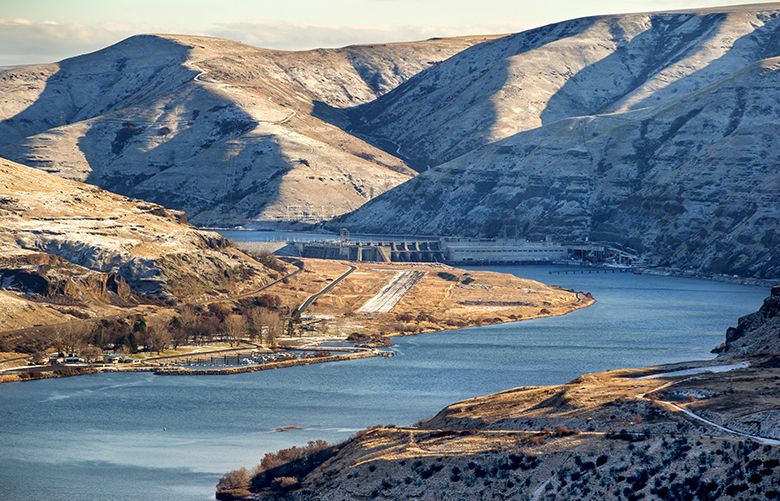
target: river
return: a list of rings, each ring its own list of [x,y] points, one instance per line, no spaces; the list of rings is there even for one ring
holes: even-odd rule
[[[408,425],[432,415],[451,402],[516,386],[563,383],[582,373],[712,357],[709,351],[723,340],[725,329],[740,316],[755,310],[769,291],[763,288],[686,278],[623,274],[549,274],[560,266],[494,266],[489,268],[593,293],[598,302],[594,306],[560,317],[422,335],[397,339],[397,356],[309,366],[231,376],[199,377],[161,377],[148,374],[108,374],[0,385],[0,488],[5,500],[99,499],[104,500],[211,500],[218,477],[228,469],[256,464],[265,452],[319,438],[334,441],[343,440],[359,429],[374,424]],[[275,432],[276,426],[297,425],[303,430]]]

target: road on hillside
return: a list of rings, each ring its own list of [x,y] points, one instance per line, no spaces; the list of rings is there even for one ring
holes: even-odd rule
[[[300,315],[320,297],[327,293],[335,287],[348,276],[356,270],[357,266],[348,263],[349,269],[344,273],[322,289],[305,300],[293,313]]]

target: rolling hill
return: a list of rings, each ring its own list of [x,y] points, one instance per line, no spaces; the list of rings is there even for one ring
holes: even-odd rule
[[[217,298],[256,289],[278,277],[278,273],[230,246],[229,242],[218,234],[199,230],[188,224],[183,213],[167,209],[159,205],[107,192],[97,187],[65,179],[0,158],[0,323],[0,329],[10,329],[130,311],[141,302],[156,304]]]
[[[487,37],[470,37],[298,52],[265,50],[226,40],[204,37],[169,35],[134,36],[106,49],[53,64],[23,67],[0,71],[0,155],[69,178],[186,211],[194,223],[235,225],[250,220],[322,220],[355,208],[370,198],[410,178],[415,173],[401,161],[315,116],[374,99],[423,69]]]
[[[392,137],[413,165],[442,163],[334,222],[357,231],[499,236],[507,226],[526,238],[589,239],[623,244],[637,250],[650,265],[758,277],[780,275],[780,175],[777,170],[780,148],[774,129],[780,124],[777,96],[780,77],[778,9],[773,4],[713,11],[611,16],[562,23],[477,45],[424,72],[374,102],[352,110],[364,134],[397,135]],[[423,152],[427,156],[412,159],[410,151]],[[500,85],[489,84],[501,73]],[[364,112],[375,118],[359,119]]]

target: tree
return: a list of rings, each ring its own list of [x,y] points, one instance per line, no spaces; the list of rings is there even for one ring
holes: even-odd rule
[[[244,497],[251,495],[250,488],[252,477],[249,471],[245,468],[231,471],[224,475],[218,482],[216,490],[218,499],[234,499]]]
[[[254,304],[261,307],[272,309],[278,309],[282,306],[282,302],[281,297],[275,294],[263,294],[254,299]]]
[[[129,332],[123,336],[121,344],[129,353],[138,353],[138,344],[136,336],[134,332]]]
[[[208,305],[208,311],[221,322],[224,322],[227,317],[232,313],[232,308],[224,304],[218,303],[213,303]]]
[[[236,314],[231,314],[225,318],[224,323],[225,332],[231,345],[231,346],[238,345],[247,332],[247,321],[243,316]]]
[[[266,346],[274,347],[278,338],[284,331],[284,322],[281,316],[278,312],[259,307],[254,307],[247,311],[248,324],[250,328],[252,339],[259,338],[261,343]]]
[[[221,325],[219,320],[215,317],[209,317],[201,318],[199,322],[197,323],[195,331],[201,342],[211,342],[216,334],[221,332],[223,326]]]
[[[64,354],[77,353],[87,345],[87,339],[92,333],[85,333],[86,329],[82,329],[82,326],[71,323],[55,326],[52,337],[52,343],[57,351]]]
[[[80,354],[83,359],[87,362],[95,363],[93,362],[103,361],[103,350],[94,345],[90,345],[81,350]]]
[[[184,305],[181,309],[177,318],[178,318],[181,324],[181,336],[176,336],[178,339],[183,338],[185,344],[191,337],[194,344],[198,344],[198,339],[195,337],[197,332],[197,326],[199,322],[199,315],[195,308],[190,305]]]
[[[195,307],[191,305],[186,305],[179,311],[179,316],[182,326],[183,332],[179,336],[180,338],[191,339],[194,344],[201,344],[211,340],[213,336],[219,329],[219,320],[213,316],[205,314],[205,310],[200,311]]]
[[[180,316],[173,316],[169,322],[168,327],[171,334],[171,344],[174,349],[178,348],[179,346],[187,343],[188,339],[188,334],[185,328],[185,324]]]
[[[104,321],[99,321],[94,327],[91,334],[91,342],[94,346],[103,347],[110,343],[109,338],[107,333],[106,322]]]
[[[143,340],[147,351],[153,351],[159,353],[165,350],[167,346],[171,343],[172,335],[169,329],[169,324],[167,320],[163,318],[157,317],[148,320],[147,329]]]

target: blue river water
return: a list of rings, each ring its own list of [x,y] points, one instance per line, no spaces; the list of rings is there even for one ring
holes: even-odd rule
[[[496,266],[491,268],[595,294],[596,305],[561,317],[458,330],[396,339],[398,356],[317,365],[221,377],[164,377],[147,374],[108,374],[0,385],[0,498],[7,500],[99,499],[104,500],[213,500],[214,487],[221,473],[240,466],[257,464],[265,452],[319,438],[336,442],[371,424],[407,425],[432,415],[451,402],[516,386],[563,383],[585,372],[713,357],[709,351],[723,340],[724,332],[740,316],[755,310],[769,291],[762,288],[686,278],[622,274],[549,274],[562,266]],[[276,433],[276,426],[299,425],[302,429]]]

